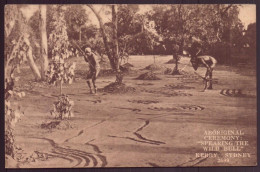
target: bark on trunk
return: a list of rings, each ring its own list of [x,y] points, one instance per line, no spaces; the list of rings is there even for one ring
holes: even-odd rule
[[[79,42],[81,42],[81,37],[82,33],[81,30],[81,26],[79,29]]]
[[[41,79],[41,75],[39,70],[34,61],[32,53],[32,49],[29,45],[29,48],[27,52],[25,54],[28,61],[30,67],[34,75],[36,81],[42,80]]]
[[[21,35],[18,40],[16,45],[13,47],[12,51],[9,56],[8,56],[6,61],[5,64],[5,74],[9,73],[8,72],[9,66],[11,61],[14,57],[14,54],[20,46],[22,38],[24,37]]]
[[[47,45],[47,41],[46,24],[46,5],[40,5],[39,10],[40,10],[39,23],[39,29],[41,36],[41,40],[40,44],[41,48],[41,76],[44,81],[45,79],[45,72],[47,71],[48,67],[48,58],[47,51],[48,53]]]
[[[118,57],[119,51],[118,39],[117,30],[117,7],[116,5],[112,5],[112,15],[113,31],[113,44],[114,42],[113,49],[113,54],[114,62],[116,67],[116,71],[120,71],[119,68],[119,55]]]

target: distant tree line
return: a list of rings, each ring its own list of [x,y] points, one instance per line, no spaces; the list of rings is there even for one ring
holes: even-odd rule
[[[5,15],[5,37],[6,41],[5,48],[5,55],[6,63],[13,46],[12,41],[18,40],[20,33],[28,33],[32,52],[31,65],[38,78],[44,79],[44,72],[48,63],[44,53],[47,53],[48,59],[51,59],[53,46],[51,44],[49,37],[55,28],[54,24],[57,19],[57,10],[61,8],[64,15],[64,19],[69,50],[74,50],[69,40],[76,40],[80,46],[89,45],[95,52],[101,56],[105,55],[109,58],[112,69],[118,69],[119,59],[127,55],[172,54],[172,45],[174,42],[180,45],[180,53],[187,49],[188,45],[188,37],[193,36],[199,38],[202,42],[204,52],[217,58],[219,62],[227,63],[233,60],[232,56],[236,53],[240,55],[242,50],[253,59],[256,53],[256,23],[250,24],[245,30],[238,16],[239,12],[239,5],[233,4],[207,4],[203,5],[176,4],[172,5],[152,5],[150,10],[142,14],[139,5],[102,5],[101,10],[96,9],[96,5],[41,5],[37,11],[33,14],[29,20],[26,20],[20,10],[25,6],[14,5],[6,6],[5,11],[7,15]],[[92,24],[86,9],[89,9],[97,18],[99,22],[99,27]],[[38,60],[42,63],[40,71],[33,65],[33,59]],[[112,20],[106,21],[102,18],[104,14]]]

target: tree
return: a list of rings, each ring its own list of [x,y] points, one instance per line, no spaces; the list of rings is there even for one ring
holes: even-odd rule
[[[4,30],[5,38],[8,38],[14,26],[16,21],[20,14],[20,11],[19,11],[17,6],[15,5],[7,5],[6,7],[5,5],[5,10],[4,21],[5,19]]]
[[[172,46],[173,42],[177,42],[180,46],[179,51],[182,53],[185,42],[189,36],[191,34],[195,35],[195,29],[203,25],[199,20],[196,20],[196,15],[198,11],[197,6],[191,5],[187,5],[179,4],[177,5],[171,5],[167,8],[163,8],[163,6],[162,5],[158,5],[153,7],[153,13],[151,13],[150,18],[154,20],[155,22],[157,32],[163,36],[164,44],[165,42],[167,49],[168,53],[172,53]]]
[[[119,58],[121,58],[122,59],[124,55],[132,53],[132,54],[136,54],[138,50],[139,51],[145,50],[139,47],[141,46],[137,46],[135,40],[139,37],[141,32],[143,32],[143,28],[144,22],[142,19],[143,15],[141,15],[137,14],[137,13],[139,9],[138,5],[134,5],[130,4],[132,5],[119,5],[118,8],[118,32],[119,52]]]
[[[82,39],[84,43],[88,46],[92,48],[93,51],[98,53],[101,57],[102,58],[105,53],[104,42],[103,42],[101,33],[98,31],[101,30],[94,25],[88,25],[82,29],[82,35],[83,35]]]
[[[10,56],[14,47],[12,43],[15,40],[19,39],[20,30],[13,28],[18,28],[19,26],[19,20],[17,19],[21,18],[21,13],[16,5],[7,5],[6,7],[5,5],[5,10],[4,21],[5,19],[4,26],[5,45],[5,74],[7,74],[9,66],[12,56]],[[13,34],[10,33],[14,32],[13,33]]]
[[[150,11],[144,14],[139,13],[139,7],[138,5],[134,5],[130,4],[132,5],[119,5],[118,12],[118,28],[119,50],[119,54],[130,54],[128,53],[135,54],[155,54],[158,48],[159,46],[160,48],[161,43],[159,43],[160,35],[159,35],[157,30],[155,30],[154,26],[154,21],[149,15]]]
[[[52,21],[50,24],[53,29],[49,36],[49,45],[51,52],[51,56],[52,60],[49,65],[49,69],[46,74],[47,78],[49,84],[57,84],[58,80],[60,83],[60,93],[58,101],[55,102],[53,111],[50,112],[56,118],[62,119],[69,118],[73,116],[71,110],[74,102],[70,100],[68,96],[62,93],[62,84],[67,83],[71,84],[73,80],[75,67],[75,62],[69,65],[65,61],[69,56],[69,50],[68,52],[69,42],[67,32],[66,22],[64,18],[64,10],[62,5],[58,5],[53,15]]]
[[[117,66],[114,62],[114,58],[111,53],[108,40],[108,35],[107,37],[105,26],[102,18],[100,14],[101,10],[99,11],[96,10],[93,6],[93,5],[88,4],[87,6],[91,9],[97,18],[99,23],[100,29],[101,34],[103,39],[104,44],[106,53],[110,62],[111,68],[114,70],[116,70],[116,66]]]
[[[180,54],[188,45],[188,40],[189,36],[194,36],[202,40],[204,51],[211,53],[211,51],[218,49],[216,46],[225,48],[225,50],[216,50],[219,52],[225,52],[225,55],[223,54],[219,56],[215,53],[212,53],[219,58],[223,58],[228,59],[230,56],[230,50],[232,45],[236,42],[238,43],[237,37],[240,37],[242,33],[241,22],[238,17],[239,12],[238,9],[238,5],[232,4],[216,4],[194,5],[187,5],[180,4],[176,5],[172,5],[167,8],[163,8],[163,5],[157,5],[153,7],[153,12],[150,16],[155,22],[157,32],[162,35],[167,48],[167,52],[170,53],[170,49],[172,48],[172,42],[175,41],[179,42],[180,48]]]
[[[102,35],[106,52],[107,55],[112,69],[117,72],[116,79],[116,83],[121,83],[123,79],[123,76],[120,70],[120,63],[119,58],[120,60],[120,55],[119,51],[120,51],[119,45],[118,28],[118,5],[109,5],[109,7],[111,7],[112,22],[111,22],[106,25],[103,22],[102,18],[100,14],[100,10],[99,13],[92,5],[88,5],[88,6],[93,12],[97,18],[99,22],[100,27],[100,31]],[[110,35],[107,34],[107,32],[110,28]],[[109,39],[109,35],[110,37],[110,42]]]
[[[115,66],[116,71],[120,71],[119,66],[119,53],[118,36],[118,16],[117,14],[118,10],[117,5],[113,5],[111,6],[112,8],[112,23],[113,33],[112,35],[113,39],[113,43],[112,50],[114,62],[113,62]]]
[[[127,35],[134,35],[140,32],[141,30],[141,22],[143,21],[138,21],[137,18],[137,13],[139,9],[138,5],[128,4],[121,4],[123,5],[118,5],[118,10],[117,14],[118,18],[118,37],[121,37]]]
[[[15,156],[15,140],[14,131],[15,125],[18,121],[22,114],[19,108],[12,108],[10,101],[11,97],[16,96],[23,97],[25,94],[21,92],[14,91],[15,83],[18,79],[15,75],[15,71],[19,65],[23,62],[23,58],[26,53],[26,49],[28,48],[28,39],[24,33],[24,19],[17,5],[6,5],[5,8],[5,30],[4,28],[5,36],[5,87],[4,91],[5,101],[5,156],[11,156],[13,159]]]
[[[249,24],[247,29],[245,33],[246,42],[249,44],[251,50],[252,49],[254,51],[256,51],[256,23],[252,23],[250,24]]]
[[[47,18],[46,11],[46,5],[39,5],[39,23],[40,39],[41,57],[42,62],[41,63],[41,76],[44,81],[45,79],[45,74],[48,68],[48,46],[47,39],[46,22],[46,16]]]
[[[108,5],[111,9],[111,18],[112,18],[111,22],[104,23],[100,14],[101,9],[99,12],[95,9],[93,5],[87,5],[93,11],[97,18],[99,22],[101,35],[102,35],[107,56],[109,58],[112,69],[119,71],[120,60],[125,56],[131,51],[135,53],[139,50],[142,54],[148,47],[148,52],[152,52],[155,45],[156,39],[158,39],[158,35],[156,30],[149,28],[149,22],[145,15],[140,15],[136,13],[139,9],[138,5]]]
[[[92,24],[88,25],[82,28],[82,41],[86,41],[91,38],[94,38],[98,35],[100,35],[99,30],[99,28],[95,25]]]
[[[29,65],[35,77],[35,80],[40,80],[41,78],[40,72],[39,72],[38,68],[34,62],[32,49],[31,44],[33,41],[32,37],[30,37],[31,33],[32,33],[31,29],[28,25],[26,20],[19,9],[18,6],[12,5],[8,5],[7,7],[6,5],[5,16],[5,26],[6,24],[5,31],[5,73],[7,77],[9,75],[10,67],[18,62],[21,63],[23,59],[27,59],[29,63]],[[13,10],[16,10],[13,15],[11,14]],[[17,53],[21,51],[24,53],[20,54]]]
[[[238,5],[232,4],[228,5],[224,4],[219,4],[217,5],[211,5],[205,6],[205,10],[210,11],[211,11],[208,22],[207,20],[208,25],[211,30],[210,34],[208,33],[204,35],[204,39],[207,46],[209,50],[209,53],[215,57],[218,61],[220,63],[228,63],[232,64],[232,60],[230,57],[235,52],[231,52],[234,48],[241,49],[242,44],[241,38],[243,37],[242,33],[243,31],[243,27],[241,22],[238,16],[239,12]],[[211,39],[208,39],[209,35]]]
[[[78,37],[78,39],[81,43],[82,37],[82,29],[88,20],[88,17],[85,10],[82,5],[71,5],[66,9],[65,14],[65,19],[68,25],[68,34],[69,38],[75,39],[75,37]],[[78,33],[78,36],[75,35],[75,33]]]
[[[124,56],[128,52],[125,52],[127,46],[134,45],[136,39],[141,38],[140,32],[142,31],[143,23],[142,19],[138,23],[135,17],[138,10],[138,5],[110,5],[111,9],[112,22],[104,23],[100,14],[101,9],[99,12],[95,9],[93,5],[87,5],[93,12],[96,16],[99,22],[100,27],[100,31],[102,35],[107,56],[109,58],[112,69],[119,71],[119,67],[120,63],[119,59]]]

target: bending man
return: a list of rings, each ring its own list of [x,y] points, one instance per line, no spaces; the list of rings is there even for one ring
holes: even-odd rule
[[[198,63],[201,63],[205,68],[206,66],[207,70],[205,76],[206,82],[209,82],[209,85],[207,89],[211,90],[213,89],[212,84],[212,74],[213,70],[217,63],[217,60],[213,57],[205,55],[206,56],[198,56],[197,58]]]
[[[201,55],[203,54],[201,40],[191,37],[190,38],[191,46],[190,50],[191,60],[190,60],[195,71],[198,69],[200,63],[201,64],[208,69],[207,70],[205,75],[206,85],[209,80],[209,85],[207,89],[213,89],[212,84],[212,76],[213,70],[217,62],[217,60],[211,56],[205,55]]]

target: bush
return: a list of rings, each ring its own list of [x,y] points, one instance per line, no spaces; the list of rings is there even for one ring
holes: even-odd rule
[[[55,108],[50,112],[53,117],[54,115],[54,118],[59,119],[66,119],[66,118],[68,119],[74,116],[73,112],[71,111],[74,104],[74,102],[70,100],[68,96],[63,94],[59,96],[58,101],[54,102],[53,107]]]
[[[24,113],[20,111],[20,108],[14,109],[16,108],[12,108],[9,99],[14,96],[22,97],[26,96],[24,92],[19,92],[13,91],[14,87],[14,83],[15,77],[14,79],[12,75],[11,76],[9,80],[6,79],[5,82],[5,154],[8,155],[9,155],[14,158],[15,154],[15,138],[13,133],[14,131],[15,125],[19,120],[23,114]]]

